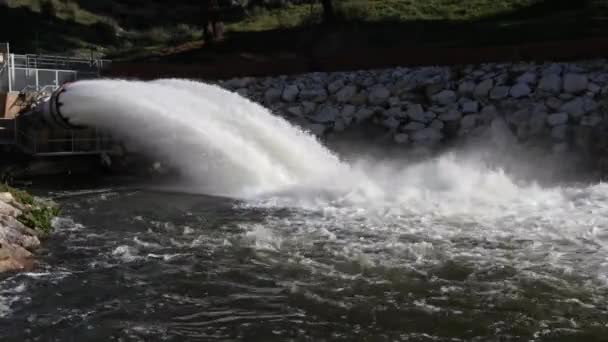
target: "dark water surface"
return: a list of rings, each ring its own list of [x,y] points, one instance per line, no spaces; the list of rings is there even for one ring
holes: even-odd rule
[[[381,220],[320,209],[291,209],[247,205],[230,199],[129,189],[83,193],[57,197],[63,208],[63,218],[57,221],[58,232],[44,244],[37,270],[0,279],[0,341],[337,341],[608,341],[608,290],[589,269],[565,271],[558,259],[552,261],[545,239],[468,233],[467,228],[484,223],[443,219],[427,222],[413,214],[389,214]],[[556,252],[581,256],[579,262],[587,264],[605,256],[590,247],[564,244]],[[437,234],[458,229],[459,234]],[[443,230],[421,229],[442,226]]]

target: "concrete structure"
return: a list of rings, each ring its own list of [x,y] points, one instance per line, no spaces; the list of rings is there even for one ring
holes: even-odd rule
[[[99,154],[111,149],[111,139],[108,135],[93,129],[78,130],[64,129],[56,127],[47,127],[31,121],[24,114],[49,98],[53,92],[66,83],[85,79],[100,78],[102,69],[109,65],[110,61],[99,59],[83,59],[68,57],[11,53],[9,44],[0,44],[0,145],[9,148],[15,148],[23,152],[38,156],[50,156],[84,154]]]

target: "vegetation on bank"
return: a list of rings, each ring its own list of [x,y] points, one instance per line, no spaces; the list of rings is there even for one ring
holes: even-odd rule
[[[17,219],[26,226],[40,232],[44,235],[47,235],[52,232],[53,228],[52,223],[53,218],[59,215],[60,211],[59,207],[54,203],[50,201],[37,198],[25,191],[14,188],[6,184],[0,184],[0,192],[9,192],[13,197],[17,203],[23,205],[22,214]]]
[[[0,40],[8,40],[18,52],[70,53],[74,54],[125,58],[178,53],[188,49],[207,49],[202,43],[208,15],[205,9],[208,2],[197,0],[151,1],[115,0],[96,1],[90,0],[5,0],[0,6]],[[607,0],[469,0],[465,1],[441,0],[323,0],[333,4],[332,24],[341,29],[353,27],[360,31],[374,31],[372,35],[393,45],[438,44],[479,45],[536,39],[565,39],[603,34]],[[272,7],[259,5],[263,1],[249,1],[250,5],[222,10],[221,21],[225,22],[225,40],[232,52],[238,52],[239,44],[230,44],[235,38],[247,33],[295,29],[305,33],[327,20],[321,1],[313,0],[301,4]],[[302,43],[296,36],[287,40],[295,47]],[[268,38],[255,36],[261,42]],[[278,43],[276,49],[282,48],[284,43]],[[368,44],[364,38],[360,44]],[[378,25],[383,27],[376,32]]]

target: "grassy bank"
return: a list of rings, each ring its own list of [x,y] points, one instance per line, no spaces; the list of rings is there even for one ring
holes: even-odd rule
[[[286,50],[327,37],[327,29],[320,35],[315,35],[316,27],[321,26],[322,10],[318,3],[285,6],[280,8],[249,8],[226,18],[226,41],[208,48],[202,41],[201,2],[184,0],[168,1],[147,1],[145,6],[137,5],[132,1],[124,0],[93,1],[89,0],[6,0],[7,8],[0,13],[0,21],[4,39],[12,42],[15,49],[21,52],[68,52],[72,54],[104,56],[127,59],[136,59],[177,54],[193,50],[200,50],[204,53],[233,53],[245,50],[248,45],[260,45],[267,50]],[[465,1],[441,0],[335,0],[337,17],[334,27],[341,32],[349,31],[348,37],[340,37],[365,47],[378,41],[389,46],[431,45],[476,46],[542,40],[573,39],[605,35],[606,0],[469,0]],[[271,32],[283,32],[289,39],[276,40]]]
[[[54,217],[58,216],[60,212],[59,208],[55,203],[37,198],[25,191],[14,188],[5,184],[0,184],[0,192],[7,192],[11,194],[16,202],[20,204],[22,208],[22,214],[17,219],[26,226],[38,231],[44,235],[48,235],[53,230],[52,221]]]

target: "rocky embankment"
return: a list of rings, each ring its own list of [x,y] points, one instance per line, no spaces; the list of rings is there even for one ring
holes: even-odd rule
[[[400,68],[348,72],[316,73],[291,76],[233,79],[222,82],[222,86],[260,103],[319,136],[341,132],[354,125],[373,124],[384,128],[396,143],[408,146],[439,146],[481,135],[490,128],[506,132],[509,139],[502,139],[509,144],[526,144],[545,147],[548,153],[579,152],[598,155],[608,151],[608,139],[604,138],[608,121],[604,101],[608,93],[608,65],[604,59],[569,63],[514,63],[450,66]]]
[[[54,204],[39,200],[23,192],[2,186],[0,191],[0,273],[14,271],[26,270],[32,266],[32,254],[40,245],[40,239],[50,231],[52,218],[57,214],[57,210]]]

